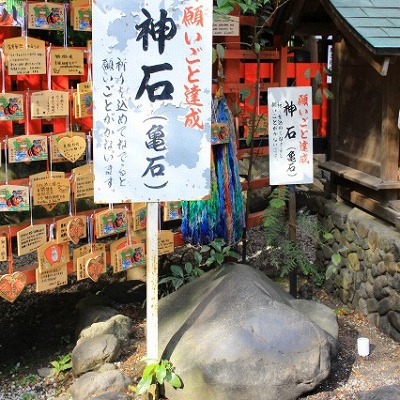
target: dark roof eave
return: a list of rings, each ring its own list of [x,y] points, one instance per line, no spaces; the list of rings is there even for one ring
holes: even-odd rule
[[[373,46],[361,35],[355,30],[337,10],[331,3],[329,0],[320,0],[325,9],[329,16],[330,16],[340,32],[351,42],[354,47],[361,50],[368,50],[372,55],[377,56],[400,56],[400,48],[378,48]]]

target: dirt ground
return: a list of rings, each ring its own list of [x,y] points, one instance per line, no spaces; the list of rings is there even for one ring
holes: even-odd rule
[[[9,391],[8,385],[18,377],[19,382],[23,382],[25,377],[36,373],[37,369],[50,366],[50,361],[58,359],[60,355],[68,353],[74,345],[77,316],[75,308],[76,303],[89,292],[95,293],[107,286],[107,278],[97,284],[88,281],[73,284],[64,289],[60,289],[52,293],[34,293],[32,288],[27,288],[14,304],[10,304],[0,299],[0,400],[3,392]],[[322,289],[312,288],[314,299],[323,302],[336,311],[339,323],[339,347],[337,356],[332,360],[331,375],[311,393],[300,399],[315,400],[354,399],[357,392],[375,389],[389,384],[400,383],[400,345],[381,333],[367,321],[365,317],[344,307],[339,301],[331,298]],[[133,321],[131,345],[124,350],[119,367],[123,370],[137,383],[143,366],[139,361],[145,353],[145,310],[140,303],[120,304],[112,304],[122,313],[131,317]],[[369,337],[371,352],[369,357],[362,357],[357,354],[357,337]],[[62,392],[71,382],[72,377],[67,374],[64,380],[59,383],[58,391]]]

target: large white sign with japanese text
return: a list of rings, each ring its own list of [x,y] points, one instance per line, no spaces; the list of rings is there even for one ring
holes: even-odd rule
[[[93,63],[94,129],[93,150],[95,182],[94,197],[96,202],[151,202],[201,199],[210,193],[210,154],[212,41],[212,0],[151,0],[143,1],[121,0],[98,0],[93,3]]]
[[[281,87],[268,89],[268,108],[269,130],[269,153],[270,185],[313,183],[313,144],[312,121],[312,94],[311,87]]]

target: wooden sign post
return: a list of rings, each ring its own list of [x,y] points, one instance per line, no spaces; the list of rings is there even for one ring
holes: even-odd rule
[[[147,331],[146,335],[147,355],[148,358],[154,360],[158,360],[158,203],[152,202],[147,204],[147,219],[146,242],[146,273],[147,277],[146,294],[146,323]]]
[[[128,7],[117,0],[98,0],[92,3],[93,45],[93,107],[94,189],[94,201],[101,203],[147,203],[147,278],[147,356],[150,363],[159,362],[158,339],[158,203],[167,201],[196,200],[204,198],[210,194],[211,110],[212,56],[212,0],[177,2],[173,0],[130,2]],[[145,221],[139,218],[140,224],[135,224],[134,230],[141,229]],[[132,32],[132,40],[125,35],[127,31]],[[159,24],[164,29],[156,29]]]
[[[313,178],[312,101],[312,95],[311,86],[305,87],[284,87],[268,89],[268,101],[269,111],[268,115],[269,131],[269,161],[270,185],[288,185],[289,193],[289,235],[291,241],[296,242],[296,203],[295,184],[305,184],[313,182]],[[293,297],[297,298],[297,270],[292,270],[289,275],[290,293]]]

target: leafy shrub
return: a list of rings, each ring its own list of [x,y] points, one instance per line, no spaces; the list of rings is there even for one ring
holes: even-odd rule
[[[225,241],[221,238],[217,238],[208,245],[199,246],[199,248],[191,246],[187,248],[187,250],[182,253],[181,260],[181,264],[174,264],[170,266],[170,275],[162,276],[159,281],[160,295],[162,297],[176,290],[183,285],[196,279],[204,273],[206,268],[222,265],[228,257],[238,259],[239,255],[231,249],[231,245],[226,245]],[[188,257],[189,261],[183,261]]]

